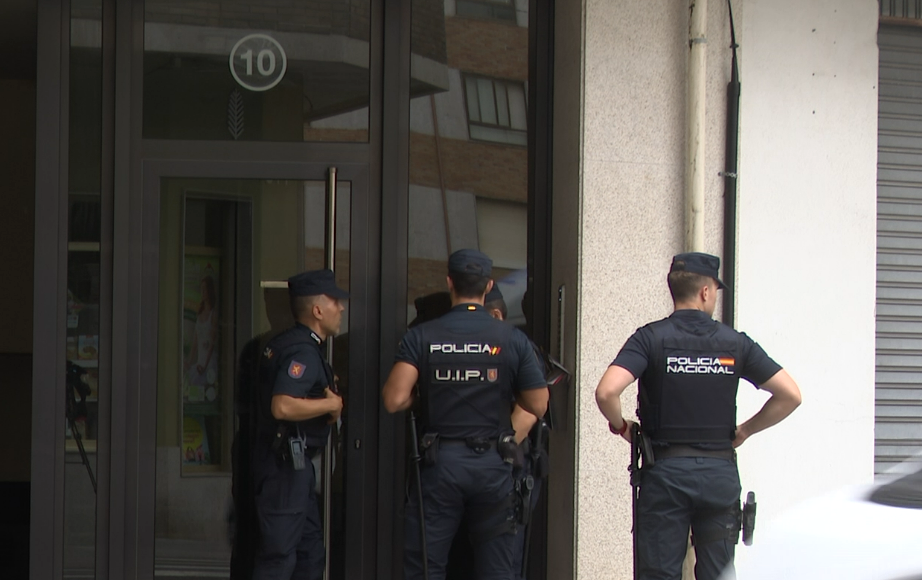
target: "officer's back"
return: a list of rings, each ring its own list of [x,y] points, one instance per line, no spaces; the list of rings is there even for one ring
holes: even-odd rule
[[[430,580],[443,580],[450,544],[462,520],[467,521],[475,547],[475,559],[479,578],[510,578],[512,574],[512,554],[515,529],[511,459],[515,446],[510,417],[513,395],[526,410],[542,416],[547,406],[547,389],[526,337],[519,331],[492,318],[483,307],[484,296],[492,286],[491,273],[492,262],[480,252],[462,249],[449,257],[449,287],[453,308],[440,319],[419,325],[408,332],[400,346],[396,362],[382,393],[386,409],[391,412],[409,409],[416,398],[413,387],[419,383],[420,445],[424,464],[419,477],[422,492],[411,493],[406,512],[406,579],[422,578],[427,562]],[[424,548],[429,554],[426,563],[423,557]],[[420,508],[426,515],[421,523]]]
[[[424,353],[420,369],[424,420],[429,431],[438,432],[443,440],[499,437],[507,428],[508,418],[501,419],[500,414],[508,415],[519,361],[517,353],[511,344],[514,329],[490,317],[480,305],[460,304],[440,319],[419,326],[417,331]]]
[[[783,421],[800,403],[800,390],[792,378],[749,337],[713,320],[718,291],[725,286],[718,277],[719,257],[694,251],[674,256],[667,281],[675,307],[671,316],[640,328],[628,339],[599,382],[595,398],[613,433],[634,444],[632,474],[634,509],[635,579],[648,580],[680,577],[690,530],[696,555],[695,577],[699,580],[714,580],[724,568],[732,567],[739,530],[739,500],[741,489],[735,450],[751,435]],[[738,426],[735,400],[740,379],[745,379],[772,395],[760,411]],[[620,395],[637,378],[640,428],[622,416]]]

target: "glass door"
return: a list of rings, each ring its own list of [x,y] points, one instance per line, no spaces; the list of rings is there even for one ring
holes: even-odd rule
[[[338,286],[350,291],[340,335],[325,343],[345,403],[342,418],[334,427],[329,446],[307,466],[314,471],[326,557],[326,578],[359,577],[349,571],[361,571],[361,543],[346,542],[346,537],[358,537],[369,524],[363,487],[366,472],[364,408],[369,404],[376,408],[378,381],[363,381],[365,362],[350,356],[368,340],[363,333],[366,279],[353,280],[353,272],[362,272],[364,251],[352,252],[354,242],[364,245],[366,232],[353,229],[354,202],[364,199],[367,188],[364,170],[347,169],[338,173],[335,167],[325,167],[315,178],[219,178],[163,173],[147,180],[146,199],[159,199],[157,266],[157,337],[155,397],[147,397],[156,408],[154,447],[155,477],[148,485],[152,501],[147,525],[153,528],[153,577],[220,578],[251,578],[253,556],[260,542],[253,498],[251,455],[254,442],[259,361],[268,340],[294,324],[288,299],[287,278],[305,270],[333,268]]]

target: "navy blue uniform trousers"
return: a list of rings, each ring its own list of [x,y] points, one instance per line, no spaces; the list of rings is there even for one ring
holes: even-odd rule
[[[650,467],[642,470],[636,527],[637,555],[637,578],[641,580],[681,580],[683,562],[686,554],[689,528],[693,535],[726,534],[726,530],[735,527],[735,517],[730,511],[731,506],[738,505],[741,489],[736,461],[713,458],[669,458],[657,461]],[[715,580],[727,566],[732,566],[736,543],[728,538],[696,545],[695,580]]]
[[[324,571],[325,555],[323,543],[323,532],[319,510],[319,503],[315,490],[315,475],[310,461],[305,469],[296,471],[288,464],[278,465],[274,456],[261,466],[263,470],[262,477],[257,478],[255,487],[256,495],[255,500],[261,538],[253,575],[254,580],[321,580]]]
[[[451,548],[447,572],[447,580],[471,580],[475,579],[473,551],[466,525],[463,521],[458,531],[459,534],[465,534],[463,538],[455,538]],[[513,580],[526,580],[522,572],[526,538],[526,526],[518,525],[513,547]],[[526,475],[533,474],[533,460],[526,455],[524,467],[513,471],[514,481],[523,479]],[[531,513],[534,514],[540,495],[543,480],[535,479],[530,502]]]
[[[513,544],[515,537],[512,466],[502,460],[494,447],[480,454],[459,442],[441,442],[438,458],[434,465],[423,467],[421,473],[429,570],[429,580],[444,580],[450,547],[454,536],[463,520],[467,525],[473,546],[477,580],[513,580]],[[418,494],[415,489],[410,492],[406,508],[405,580],[420,580],[424,579],[419,520]]]

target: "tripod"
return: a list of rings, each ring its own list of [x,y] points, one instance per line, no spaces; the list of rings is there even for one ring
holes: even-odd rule
[[[86,418],[88,412],[86,400],[90,393],[90,388],[85,381],[86,370],[70,361],[67,361],[66,385],[66,407],[65,411],[67,424],[77,445],[82,461],[86,468],[95,494],[97,490],[97,483],[82,441],[82,437],[76,426],[76,421],[80,418]]]

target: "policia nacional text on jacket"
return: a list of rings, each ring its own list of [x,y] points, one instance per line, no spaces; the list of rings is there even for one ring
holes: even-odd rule
[[[439,319],[411,328],[401,343],[396,362],[382,391],[384,406],[391,413],[409,409],[417,397],[413,388],[419,385],[420,437],[427,458],[420,477],[425,518],[425,539],[420,536],[418,495],[411,492],[406,511],[405,579],[423,579],[422,541],[428,552],[429,580],[443,580],[451,542],[463,517],[468,524],[475,555],[475,565],[478,579],[509,579],[513,577],[513,545],[516,529],[511,458],[500,456],[505,446],[515,447],[510,416],[513,397],[527,412],[540,417],[546,412],[548,394],[546,382],[524,333],[490,316],[483,307],[485,294],[492,288],[492,260],[475,250],[460,250],[450,255],[448,283],[453,309]]]
[[[701,252],[675,255],[667,280],[675,304],[672,316],[642,327],[631,336],[604,374],[596,390],[597,405],[608,420],[610,430],[630,442],[633,422],[622,417],[620,394],[638,377],[638,404],[641,432],[652,441],[653,460],[641,468],[639,497],[635,513],[635,577],[644,580],[680,580],[690,528],[696,552],[696,580],[714,580],[733,560],[738,534],[738,508],[741,489],[734,451],[750,436],[782,421],[801,403],[800,390],[792,378],[749,337],[711,319],[716,306],[717,290],[724,286],[718,277],[719,258]],[[736,425],[736,396],[740,377],[772,394],[760,411],[742,425]]]

